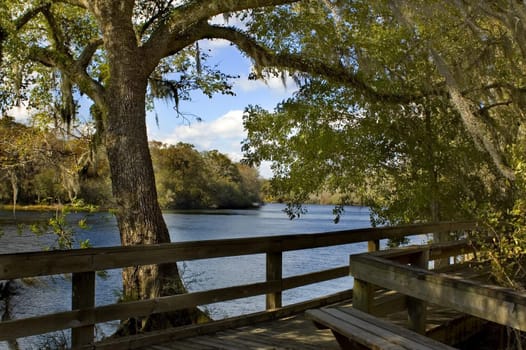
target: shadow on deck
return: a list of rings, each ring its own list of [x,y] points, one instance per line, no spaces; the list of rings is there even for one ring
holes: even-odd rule
[[[294,349],[319,350],[323,349],[332,350],[336,350],[340,347],[329,329],[321,330],[317,329],[311,321],[304,318],[302,314],[278,320],[239,328],[222,331],[213,334],[175,340],[171,342],[159,345],[155,345],[142,348],[144,350],[169,350],[226,349],[230,350],[245,349]]]

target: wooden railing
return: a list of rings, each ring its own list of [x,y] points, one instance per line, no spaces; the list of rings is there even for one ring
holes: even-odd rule
[[[457,222],[360,229],[323,233],[199,241],[155,245],[81,249],[77,250],[8,254],[0,255],[0,280],[4,280],[72,273],[72,310],[23,319],[0,322],[0,341],[72,328],[72,348],[94,348],[94,330],[95,324],[137,316],[146,316],[151,314],[179,310],[201,305],[265,294],[267,310],[282,310],[281,291],[349,275],[349,265],[285,278],[282,277],[282,252],[363,242],[368,242],[369,249],[378,249],[379,240],[431,233],[473,230],[478,226],[473,222]],[[138,301],[133,301],[95,307],[95,272],[131,266],[177,262],[201,259],[246,255],[266,253],[266,281],[257,283]],[[239,325],[243,323],[237,317],[232,324]],[[339,296],[349,298],[352,294],[344,293]],[[127,339],[121,339],[121,344],[127,343]],[[251,318],[245,315],[245,320],[262,318]],[[142,345],[147,343],[143,335],[142,341]],[[284,316],[279,311],[273,315]],[[317,307],[311,303],[306,307]],[[324,301],[317,301],[321,306]],[[131,347],[129,340],[126,347]]]
[[[443,273],[429,269],[429,262],[440,258],[467,254],[471,255],[473,247],[467,241],[447,242],[418,247],[403,248],[391,251],[357,254],[350,256],[350,264],[351,272],[354,277],[354,288],[353,307],[369,313],[373,312],[374,288],[384,288],[398,292],[406,296],[409,325],[412,329],[425,335],[426,327],[426,307],[427,303],[449,308],[486,320],[522,331],[526,331],[526,293],[489,284],[488,281],[481,282],[468,277]]]

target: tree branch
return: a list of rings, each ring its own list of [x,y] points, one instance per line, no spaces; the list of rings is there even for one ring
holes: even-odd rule
[[[466,98],[461,90],[460,84],[442,55],[435,49],[432,42],[426,41],[430,55],[438,71],[444,78],[451,103],[457,110],[466,129],[471,135],[475,142],[479,142],[490,156],[494,164],[500,173],[506,178],[511,181],[515,181],[515,174],[513,170],[507,162],[498,146],[498,142],[486,123],[475,116],[479,109],[474,103]],[[413,31],[416,26],[411,19],[400,2],[400,1],[389,4],[394,14],[403,26]]]
[[[41,5],[30,9],[17,18],[14,22],[15,30],[19,30],[23,28],[27,23],[37,16],[45,11],[50,9],[51,3],[45,3]],[[60,3],[59,2],[68,4],[84,8],[86,8],[86,0],[56,0],[52,2]],[[3,58],[3,42],[7,39],[8,35],[7,31],[3,28],[0,27],[0,63]]]
[[[153,54],[160,48],[165,47],[169,44],[173,36],[187,31],[190,27],[194,27],[196,23],[200,23],[213,17],[224,13],[235,12],[251,9],[295,3],[301,0],[231,0],[227,1],[221,0],[195,0],[178,7],[173,10],[171,16],[156,29],[144,45],[147,50]]]
[[[350,68],[337,64],[332,65],[318,60],[309,59],[299,54],[285,53],[275,53],[261,45],[248,35],[234,28],[209,25],[207,24],[208,30],[203,38],[214,39],[225,39],[235,44],[241,51],[245,53],[254,60],[256,64],[262,67],[288,69],[302,72],[323,77],[333,82],[343,84],[354,88],[362,93],[379,101],[394,103],[404,103],[415,102],[426,96],[421,93],[415,93],[399,94],[379,91],[364,81],[357,73],[353,72]],[[436,92],[430,94],[436,95]]]
[[[487,125],[475,117],[474,112],[478,109],[463,96],[456,80],[443,58],[434,48],[430,48],[431,56],[439,72],[443,75],[446,80],[446,85],[450,95],[453,104],[460,114],[466,128],[474,138],[482,143],[485,149],[491,157],[495,165],[502,175],[512,181],[516,178],[513,170],[506,162],[501,153],[497,147],[497,143]]]
[[[505,100],[507,101],[498,102],[488,105],[485,106],[479,109],[479,113],[482,114],[487,113],[490,109],[501,106],[508,106],[514,102],[511,100]]]
[[[139,32],[137,36],[142,37],[152,25],[164,15],[165,15],[171,5],[169,1],[163,4],[163,7],[159,8],[156,13],[149,17],[147,21],[139,28],[138,32]],[[159,5],[158,2],[157,5]]]
[[[77,61],[78,64],[84,69],[86,69],[89,64],[91,60],[91,59],[99,47],[103,45],[103,40],[101,39],[94,39],[86,46],[80,55]]]
[[[48,4],[44,4],[31,9],[26,12],[19,17],[14,21],[16,30],[20,30],[22,28],[31,20],[40,14],[45,9],[50,7],[50,6],[49,2]]]
[[[47,67],[60,69],[59,70],[64,74],[74,83],[78,86],[81,92],[89,96],[94,102],[100,106],[106,106],[105,92],[105,88],[98,82],[88,75],[82,61],[76,61],[70,56],[65,57],[65,55],[61,53],[40,47],[32,47],[30,50],[31,59],[42,64]]]
[[[58,26],[54,16],[51,11],[50,6],[49,6],[42,9],[42,13],[46,19],[50,29],[52,38],[55,43],[55,47],[61,52],[66,52],[68,51],[65,45],[65,37],[63,31]]]
[[[243,11],[243,10],[274,6],[289,4],[301,1],[299,0],[232,0],[228,1],[220,0],[194,0],[175,9],[172,15],[167,22],[165,28],[171,31],[176,28],[185,27],[193,23],[208,19],[217,15],[225,13]]]

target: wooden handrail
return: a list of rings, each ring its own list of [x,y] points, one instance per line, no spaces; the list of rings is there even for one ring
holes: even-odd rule
[[[526,332],[526,293],[506,288],[485,284],[455,276],[444,274],[415,265],[408,265],[404,262],[400,263],[401,254],[397,254],[396,260],[392,260],[393,255],[388,254],[357,254],[350,257],[351,272],[355,279],[355,295],[361,294],[364,299],[359,302],[355,299],[355,304],[359,304],[362,310],[368,312],[368,302],[373,296],[357,292],[356,281],[360,281],[360,288],[366,289],[370,284],[389,289],[419,300],[455,309],[461,312],[520,330]],[[412,253],[410,248],[409,255],[421,249],[416,248]]]
[[[362,242],[373,242],[369,246],[378,246],[377,241],[383,239],[439,232],[472,230],[477,229],[477,222],[446,222],[439,223],[350,230],[322,233],[287,235],[263,237],[185,242],[144,246],[132,246],[7,254],[0,255],[0,280],[60,274],[73,273],[73,297],[75,310],[10,321],[0,322],[0,341],[63,329],[72,328],[72,344],[77,347],[93,342],[93,327],[97,323],[169,311],[217,302],[264,294],[267,294],[267,309],[281,308],[281,291],[348,275],[348,265],[321,271],[283,278],[281,274],[282,268],[282,253],[286,251],[316,248]],[[154,264],[253,254],[267,254],[267,281],[264,282],[139,301],[135,301],[98,307],[94,307],[93,289],[95,284],[93,277],[95,271],[141,265]]]
[[[430,224],[406,225],[392,227],[370,228],[321,233],[288,235],[247,238],[197,241],[140,246],[124,246],[104,248],[72,249],[73,250],[4,254],[0,255],[0,280],[79,272],[98,271],[131,266],[155,264],[223,257],[288,251],[372,241],[382,239],[397,238],[428,233],[469,230],[478,228],[476,222],[470,221],[457,223],[451,222]]]

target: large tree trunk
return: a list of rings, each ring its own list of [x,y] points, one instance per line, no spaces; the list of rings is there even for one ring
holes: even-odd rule
[[[170,242],[169,232],[165,223],[158,203],[153,170],[148,144],[145,116],[145,97],[149,72],[140,64],[146,60],[141,60],[135,37],[125,36],[126,28],[120,27],[118,23],[114,23],[107,29],[114,32],[104,36],[112,39],[105,41],[110,67],[110,81],[107,87],[105,119],[105,141],[110,167],[113,193],[117,206],[116,216],[122,245],[155,244]],[[123,270],[123,291],[125,299],[138,300],[186,292],[175,263],[169,264],[131,267]],[[133,321],[134,328],[141,330],[179,324],[186,324],[192,321],[186,312],[180,312],[169,317],[151,317],[138,323]]]
[[[108,90],[112,97],[108,107],[107,127],[105,140],[111,172],[113,194],[117,205],[117,220],[122,245],[155,244],[170,242],[169,233],[158,204],[152,163],[148,146],[145,118],[145,94],[146,84],[144,79],[130,71],[123,74],[120,79],[116,77],[112,80],[116,83]],[[123,270],[123,296],[125,300],[140,300],[186,292],[175,263],[170,264],[129,267]],[[190,323],[194,321],[186,311],[165,317],[150,317],[139,322],[132,322],[130,332]]]

